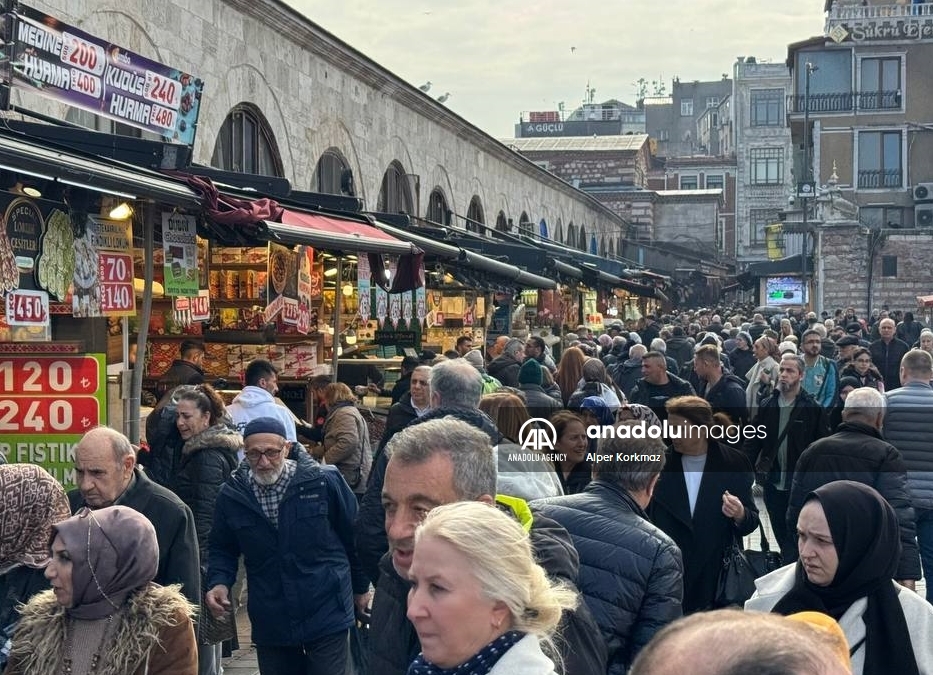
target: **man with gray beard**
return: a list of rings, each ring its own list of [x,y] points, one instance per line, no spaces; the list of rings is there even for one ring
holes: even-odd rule
[[[261,416],[249,422],[243,432],[246,459],[222,487],[217,499],[210,541],[206,604],[218,618],[231,606],[229,591],[235,580],[239,556],[244,556],[248,588],[248,611],[262,675],[326,675],[345,672],[348,658],[348,630],[354,623],[354,610],[364,614],[369,603],[368,581],[359,562],[353,540],[353,523],[357,508],[356,498],[336,467],[320,465],[301,449],[293,453],[281,420]]]

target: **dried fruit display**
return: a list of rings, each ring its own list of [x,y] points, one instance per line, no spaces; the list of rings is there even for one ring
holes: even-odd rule
[[[16,257],[6,233],[6,227],[4,222],[0,226],[0,291],[9,292],[19,288],[19,272],[16,261]]]
[[[75,275],[75,241],[71,221],[67,214],[57,209],[51,212],[46,220],[47,229],[43,239],[41,253],[39,257],[37,275],[39,284],[59,300],[64,300]]]

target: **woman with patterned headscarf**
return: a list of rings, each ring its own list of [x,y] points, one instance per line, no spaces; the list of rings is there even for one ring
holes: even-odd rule
[[[49,586],[42,572],[49,561],[49,544],[53,524],[70,516],[68,500],[62,486],[43,468],[30,464],[1,464],[0,469],[0,672],[4,667],[9,648],[9,640],[18,617],[17,606]]]
[[[36,594],[24,608],[14,636],[6,675],[91,675],[107,673],[115,675],[195,675],[197,671],[197,648],[191,616],[193,608],[176,586],[162,587],[152,583],[158,564],[158,545],[153,525],[141,514],[126,506],[113,506],[93,511],[86,509],[54,526],[50,558],[45,574],[53,589]]]

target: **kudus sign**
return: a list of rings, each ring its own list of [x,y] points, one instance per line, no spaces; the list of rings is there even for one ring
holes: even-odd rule
[[[96,37],[34,9],[5,0],[2,5],[14,4],[14,9],[3,14],[5,40],[11,56],[3,65],[3,84],[32,92],[74,107],[162,136],[165,140],[190,145],[194,142],[203,83],[192,75],[145,58],[107,40]]]

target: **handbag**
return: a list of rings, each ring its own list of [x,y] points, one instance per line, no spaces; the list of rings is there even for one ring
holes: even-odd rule
[[[231,602],[231,607],[219,618],[215,617],[203,601],[198,615],[197,630],[197,640],[200,645],[210,645],[233,639],[237,635],[235,602]]]
[[[738,540],[734,539],[724,551],[713,604],[715,608],[734,606],[742,607],[755,591],[755,584],[756,574],[749,561],[745,555]]]
[[[781,553],[776,551],[772,551],[762,523],[759,521],[760,543],[760,550],[749,549],[745,549],[743,553],[754,571],[757,579],[783,566],[783,561]]]

